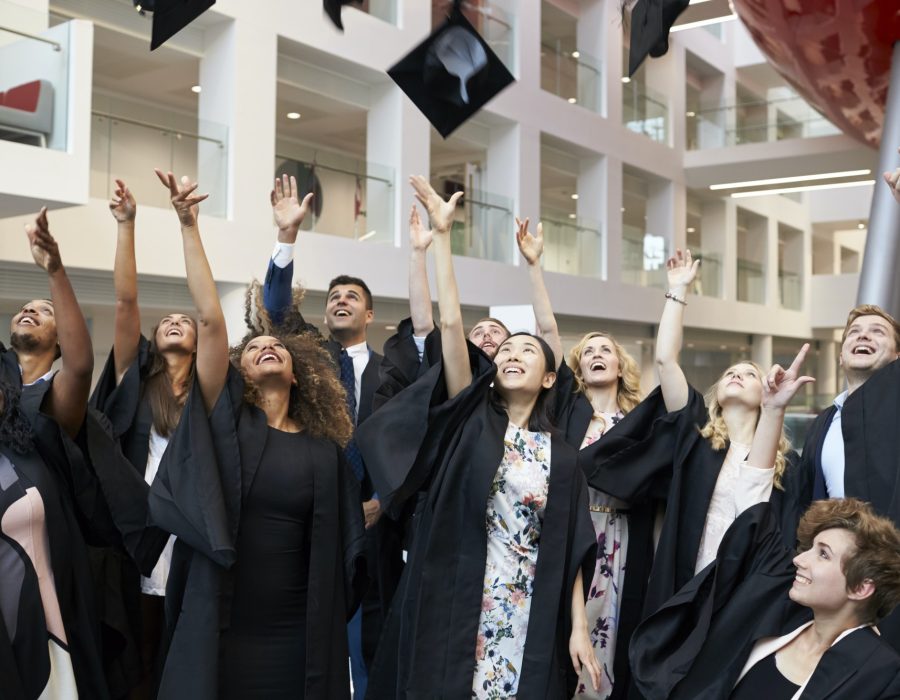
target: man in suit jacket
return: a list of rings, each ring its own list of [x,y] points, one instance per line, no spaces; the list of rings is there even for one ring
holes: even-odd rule
[[[355,443],[351,443],[347,450],[348,458],[361,481],[361,490],[367,535],[367,560],[372,583],[360,609],[348,625],[354,698],[364,698],[367,684],[367,668],[373,659],[383,620],[402,571],[402,530],[394,523],[382,517],[381,504]],[[374,396],[381,383],[379,369],[383,357],[367,344],[367,330],[375,315],[371,291],[362,279],[342,274],[331,281],[328,288],[324,320],[330,337],[323,344],[335,360],[335,368],[347,388],[352,386],[354,390],[348,400],[355,424],[359,425],[372,413]],[[264,304],[272,322],[282,324],[288,312],[302,323],[302,316],[293,305],[292,288],[294,247],[300,226],[311,204],[312,194],[299,201],[296,179],[284,177],[276,182],[272,197],[273,211],[278,229],[278,236],[263,287]],[[352,362],[352,381],[348,371]]]

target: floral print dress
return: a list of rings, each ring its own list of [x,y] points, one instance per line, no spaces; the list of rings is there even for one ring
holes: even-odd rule
[[[614,681],[613,664],[616,648],[616,639],[628,541],[628,517],[622,510],[628,507],[626,503],[589,486],[590,511],[597,542],[597,558],[594,572],[586,603],[586,615],[590,638],[602,672],[599,691],[594,691],[588,671],[583,671],[578,681],[575,695],[576,699],[604,700],[611,695]],[[595,413],[581,446],[582,450],[595,442],[624,417],[622,412],[612,413]]]
[[[487,550],[482,603],[476,643],[476,658],[471,697],[488,700],[516,697],[521,672],[543,519],[549,488],[551,442],[548,433],[529,431],[509,423],[504,440],[504,456],[495,475],[486,507]]]

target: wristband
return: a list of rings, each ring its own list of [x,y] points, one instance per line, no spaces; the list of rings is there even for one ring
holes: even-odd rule
[[[687,302],[685,300],[678,297],[671,292],[665,292],[665,298],[676,302],[684,306],[687,306]]]

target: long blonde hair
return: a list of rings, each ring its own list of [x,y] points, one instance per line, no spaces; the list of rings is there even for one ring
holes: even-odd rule
[[[722,414],[722,408],[717,399],[718,386],[725,377],[725,372],[719,380],[709,388],[704,397],[708,414],[708,421],[700,431],[701,436],[708,440],[713,449],[718,450],[724,449],[730,440],[726,423]],[[787,464],[785,455],[792,448],[783,425],[775,458],[774,486],[783,491],[782,480]],[[754,368],[761,383],[765,374],[757,363],[750,361],[743,361],[735,364],[745,364]],[[758,409],[756,423],[757,425],[762,411]]]
[[[635,408],[641,400],[640,387],[640,370],[638,364],[623,346],[619,344],[613,336],[604,332],[589,332],[569,351],[566,360],[575,377],[575,393],[587,394],[587,388],[581,370],[580,360],[585,347],[590,340],[600,337],[609,340],[615,351],[619,364],[620,374],[618,378],[616,399],[617,405],[624,415]]]

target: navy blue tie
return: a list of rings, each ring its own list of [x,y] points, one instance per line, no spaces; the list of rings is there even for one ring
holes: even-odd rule
[[[347,406],[352,422],[356,425],[357,408],[355,388],[356,383],[353,360],[343,347],[340,353],[340,377],[347,395]],[[355,475],[359,481],[363,480],[365,472],[362,457],[354,439],[353,437],[345,448],[345,455]]]

